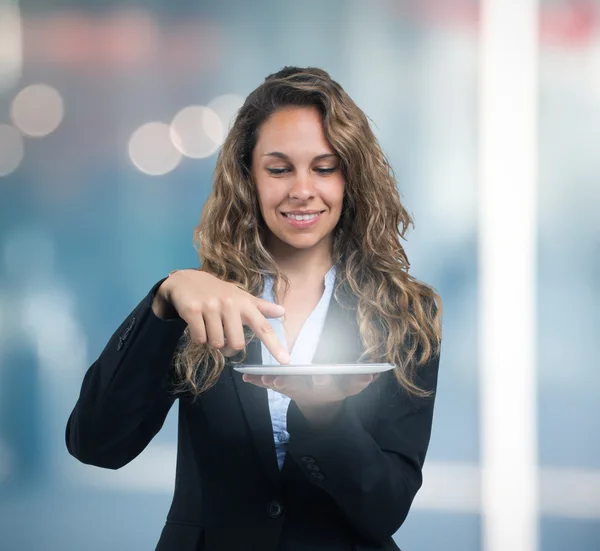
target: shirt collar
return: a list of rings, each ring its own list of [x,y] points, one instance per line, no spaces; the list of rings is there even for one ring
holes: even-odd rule
[[[326,274],[324,280],[326,289],[332,287],[335,281],[336,273],[336,267],[337,266],[333,265]]]
[[[332,288],[335,282],[336,274],[337,272],[335,264],[328,271],[325,275],[324,280],[325,288],[328,292]],[[272,295],[273,279],[270,275],[265,277],[265,286],[264,295],[271,297],[272,301]]]

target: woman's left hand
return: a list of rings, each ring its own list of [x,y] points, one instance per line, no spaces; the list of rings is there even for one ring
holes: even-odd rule
[[[378,374],[340,375],[292,375],[264,376],[243,374],[243,380],[260,387],[269,388],[287,396],[296,402],[299,408],[304,412],[313,407],[318,408],[325,405],[343,401],[347,397],[360,393],[380,375]]]

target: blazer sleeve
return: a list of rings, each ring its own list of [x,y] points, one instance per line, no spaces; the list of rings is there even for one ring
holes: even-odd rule
[[[369,540],[377,542],[387,541],[399,528],[405,520],[413,500],[422,483],[422,469],[430,438],[439,361],[439,354],[420,368],[418,382],[421,388],[432,391],[432,396],[427,398],[410,397],[400,386],[390,370],[372,384],[377,386],[372,398],[377,400],[374,426],[370,432],[366,430],[350,407],[347,398],[333,421],[325,427],[315,428],[309,424],[294,401],[290,402],[287,418],[289,435],[288,452],[303,469],[308,480],[333,497],[343,514],[356,531]]]
[[[181,318],[162,320],[155,315],[151,307],[155,294],[163,279],[156,284],[149,293],[130,314],[113,335],[99,357],[88,370],[84,378],[79,397],[67,423],[66,432],[66,444],[70,453],[82,462],[102,467],[114,469],[120,468],[139,455],[160,429],[175,398],[171,390],[170,365],[178,343],[183,334],[186,324]]]

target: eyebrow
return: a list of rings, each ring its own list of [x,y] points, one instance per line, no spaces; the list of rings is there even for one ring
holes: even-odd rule
[[[274,151],[263,154],[263,157],[267,156],[289,161],[289,156],[282,152]],[[313,161],[320,160],[328,158],[339,158],[338,154],[330,153],[326,153],[324,154],[318,155],[313,158]]]

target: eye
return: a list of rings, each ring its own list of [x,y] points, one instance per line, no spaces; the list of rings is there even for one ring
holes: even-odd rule
[[[288,169],[286,168],[267,168],[267,172],[270,174],[275,175],[281,175],[288,171]]]
[[[315,171],[320,174],[322,175],[326,175],[332,173],[337,170],[337,167],[332,167],[330,168],[315,168]]]

